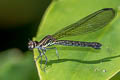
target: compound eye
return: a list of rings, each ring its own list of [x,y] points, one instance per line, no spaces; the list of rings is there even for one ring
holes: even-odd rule
[[[29,45],[28,47],[29,49],[33,49],[33,45]]]
[[[34,47],[34,42],[33,41],[29,41],[28,43],[28,47],[31,51]]]

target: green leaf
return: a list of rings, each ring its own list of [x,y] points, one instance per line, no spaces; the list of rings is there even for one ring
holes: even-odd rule
[[[117,11],[117,15],[113,21],[103,29],[98,31],[94,33],[84,35],[80,36],[76,36],[72,37],[62,38],[62,40],[70,40],[85,41],[98,42],[102,43],[103,46],[102,47],[100,50],[96,50],[91,48],[73,47],[61,46],[55,46],[53,47],[57,47],[59,54],[60,58],[58,61],[55,50],[49,50],[46,52],[47,58],[48,56],[48,61],[46,69],[46,72],[41,71],[40,67],[40,63],[38,60],[36,63],[40,79],[43,80],[97,80],[103,80],[110,79],[114,74],[120,70],[120,41],[119,33],[120,35],[120,22],[119,7],[120,5],[119,0],[91,0],[54,0],[49,7],[46,12],[44,16],[41,24],[38,31],[37,35],[35,39],[38,41],[39,41],[44,37],[47,35],[49,35],[53,34],[57,31],[63,28],[68,25],[73,23],[94,12],[103,8],[113,8]],[[35,50],[34,54],[35,58],[40,54]],[[44,58],[43,63],[45,63],[45,59]],[[41,65],[44,67],[44,64]]]
[[[120,80],[120,72],[116,72],[115,75],[114,75],[109,79],[112,80]]]
[[[38,78],[35,66],[34,67],[34,62],[32,58],[33,57],[32,53],[30,53],[32,54],[27,54],[28,53],[27,51],[26,53],[27,55],[23,55],[25,56],[21,55],[24,54],[18,49],[11,49],[1,52],[0,53],[0,80],[38,80]]]

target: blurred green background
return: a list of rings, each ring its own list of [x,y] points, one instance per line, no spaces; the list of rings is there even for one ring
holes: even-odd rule
[[[115,9],[118,10],[120,9],[120,1],[118,0],[113,1],[113,0],[81,0],[28,0],[1,0],[0,3],[0,32],[1,36],[0,43],[1,41],[0,50],[0,80],[39,80],[38,73],[34,62],[33,55],[32,51],[28,51],[27,44],[29,39],[36,37],[36,40],[41,40],[44,36],[48,34],[52,34],[65,26],[74,22],[86,16],[94,11],[96,11],[102,8],[110,7]],[[105,39],[111,39],[111,35],[117,35],[119,34],[119,28],[115,27],[116,28],[112,28],[119,25],[120,18],[118,16],[115,22],[110,29],[106,28],[107,33],[102,33],[106,36],[99,38],[102,43],[104,43],[104,45],[108,45],[107,49],[106,46],[102,46],[104,47],[100,54],[95,54],[100,51],[95,51],[90,49],[86,49],[80,48],[81,50],[80,52],[79,48],[75,48],[69,47],[70,48],[62,47],[58,47],[58,50],[60,54],[61,60],[57,62],[55,54],[55,53],[54,49],[47,53],[54,53],[54,54],[47,54],[48,57],[51,62],[49,60],[48,65],[48,73],[46,74],[42,74],[46,79],[47,80],[62,80],[60,79],[67,80],[76,80],[83,79],[91,77],[92,80],[95,80],[97,76],[92,76],[95,75],[103,75],[98,77],[102,79],[103,77],[108,78],[108,74],[107,73],[101,74],[103,72],[98,72],[98,74],[94,73],[92,75],[91,71],[92,73],[93,64],[92,66],[88,64],[83,64],[85,59],[89,62],[89,60],[87,59],[94,60],[110,60],[114,61],[109,63],[114,65],[108,66],[110,65],[103,63],[102,65],[98,64],[98,67],[101,67],[103,64],[103,69],[105,66],[107,70],[109,66],[109,72],[111,68],[112,68],[114,73],[115,72],[114,70],[118,71],[116,74],[111,72],[110,76],[111,75],[115,74],[114,75],[111,79],[112,80],[118,80],[120,79],[119,74],[119,66],[115,67],[113,66],[120,65],[115,63],[118,63],[119,59],[119,51],[115,50],[120,48],[117,42],[119,42],[119,37],[113,36],[116,37],[116,41],[114,37],[110,42],[109,42]],[[85,36],[86,37],[81,36],[83,37],[75,37],[74,39],[78,40],[95,40],[94,36],[90,39]],[[74,63],[76,58],[81,59],[83,59],[83,63]],[[84,75],[83,72],[86,72],[86,74],[91,73],[89,77],[85,77],[89,75]],[[72,68],[77,67],[75,66],[80,66],[75,69],[79,72],[77,72]],[[94,34],[93,35],[98,36],[100,32]],[[45,15],[45,12],[48,7],[48,9]],[[109,52],[112,54],[107,54],[107,52]],[[118,57],[113,60],[111,60],[115,58],[113,57]],[[111,33],[108,31],[114,31]],[[96,67],[96,64],[94,64],[94,67]],[[115,42],[108,44],[113,41]],[[83,53],[88,53],[86,54],[81,54]],[[41,26],[39,25],[41,22]],[[50,28],[54,28],[54,30],[52,29]],[[72,39],[74,38],[70,38],[68,39]],[[62,60],[62,58],[64,59],[66,60]],[[70,66],[69,68],[66,66]],[[117,49],[116,47],[117,44]],[[65,54],[68,53],[70,54]]]
[[[38,27],[38,26],[44,13],[44,12],[50,3],[50,0],[10,0],[12,1],[8,0],[1,0],[0,3],[0,32],[1,36],[0,43],[1,41],[0,51],[1,51],[11,48],[20,48],[22,51],[26,51],[27,49],[27,45],[28,39],[31,39],[34,35],[35,37]]]
[[[52,0],[0,0],[0,37],[0,58],[0,80],[36,80],[40,79],[38,77],[36,68],[34,63],[33,54],[32,52],[27,53],[28,49],[27,46],[28,40],[35,36],[42,17],[46,9],[49,5],[51,1]]]

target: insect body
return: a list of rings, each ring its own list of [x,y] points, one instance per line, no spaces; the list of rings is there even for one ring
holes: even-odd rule
[[[56,45],[72,46],[85,47],[91,47],[95,49],[100,49],[102,45],[101,43],[95,42],[87,42],[79,41],[63,40],[58,40],[61,38],[65,37],[78,35],[85,34],[92,32],[94,32],[101,29],[109,23],[115,16],[115,11],[111,8],[105,8],[103,9],[102,9],[93,13],[82,19],[73,24],[70,25],[64,28],[52,35],[48,35],[43,38],[40,42],[36,41],[29,41],[28,43],[28,47],[30,50],[34,50],[32,49],[37,48],[40,54],[37,59],[40,57],[41,57],[41,65],[42,63],[42,55],[44,55],[46,59],[45,66],[47,63],[47,56],[45,55],[46,51],[46,50],[51,49],[56,49],[56,53],[58,57],[59,59],[59,57],[56,47],[48,48],[49,46]]]

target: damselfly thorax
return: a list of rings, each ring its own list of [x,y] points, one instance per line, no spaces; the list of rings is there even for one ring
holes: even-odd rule
[[[28,43],[28,47],[31,51],[33,48],[45,49],[45,48],[54,44],[55,44],[56,41],[57,40],[50,35],[48,35],[44,37],[40,42],[36,41],[29,41]]]

